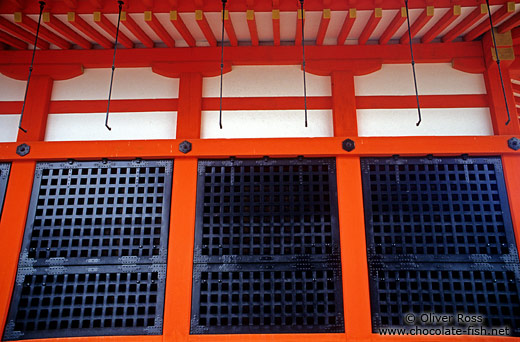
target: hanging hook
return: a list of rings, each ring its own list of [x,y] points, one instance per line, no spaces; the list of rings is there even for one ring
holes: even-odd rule
[[[302,41],[301,40],[302,48],[302,55],[303,63],[302,61],[303,72],[304,94],[305,116],[305,127],[308,127],[308,120],[307,105],[306,76],[306,70],[305,53],[304,32],[304,0],[299,0],[300,2],[301,11],[302,19],[301,31]]]
[[[219,126],[221,130],[223,128],[222,121],[222,103],[223,91],[222,93],[223,85],[223,79],[224,57],[224,32],[225,12],[225,8],[227,1],[228,0],[222,0],[222,18],[221,39],[221,54],[220,75],[220,105],[219,122]]]
[[[115,69],[115,62],[117,47],[119,31],[121,17],[122,7],[124,3],[124,2],[120,0],[116,2],[118,2],[119,6],[118,22],[117,25],[115,41],[114,48],[113,60],[111,78],[108,97],[107,110],[105,122],[105,126],[110,132],[112,128],[108,125],[109,113],[110,106],[113,81]]]
[[[414,82],[416,98],[418,113],[418,121],[415,126],[419,126],[421,124],[422,118],[420,105],[418,91],[416,73],[415,67],[415,63],[413,51],[413,47],[412,40],[410,22],[409,15],[408,0],[405,0],[406,13],[407,17],[407,23],[408,29],[409,41],[411,56],[411,62],[413,73]]]
[[[490,9],[489,0],[486,0],[486,2],[488,14],[490,24],[490,28],[493,41],[494,48],[496,57],[496,61],[498,68],[501,84],[505,103],[508,120],[506,121],[505,125],[508,125],[510,123],[511,119],[508,103],[502,74],[500,64],[500,60],[494,31],[494,27],[493,23]]]
[[[40,6],[40,10],[37,28],[34,45],[33,47],[33,51],[31,63],[29,69],[28,79],[27,80],[26,87],[23,104],[18,128],[25,133],[27,133],[27,130],[22,127],[22,122],[26,103],[28,90],[33,68],[34,63],[35,55],[39,33],[41,23],[41,19],[44,7],[45,7],[46,3],[43,1],[39,1]]]

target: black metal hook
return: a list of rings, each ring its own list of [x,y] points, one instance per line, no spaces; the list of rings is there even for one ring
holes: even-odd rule
[[[405,0],[406,13],[407,17],[407,23],[408,29],[409,41],[411,56],[411,63],[413,72],[415,91],[417,104],[418,114],[418,121],[415,126],[419,126],[421,124],[422,118],[420,105],[418,91],[416,72],[415,67],[415,63],[413,51],[413,46],[412,42],[411,29],[410,23],[409,14],[408,0]]]
[[[307,105],[306,76],[306,70],[305,53],[304,32],[304,0],[299,0],[300,2],[301,11],[302,19],[301,31],[302,39],[301,44],[302,42],[302,61],[303,73],[304,93],[305,116],[305,127],[308,127],[308,120]]]
[[[228,0],[222,0],[222,11],[221,44],[221,54],[220,75],[220,103],[219,122],[219,126],[221,130],[223,128],[222,121],[222,99],[223,95],[222,91],[223,87],[223,79],[224,57],[224,34],[225,12],[225,8],[227,1]]]
[[[491,33],[496,56],[496,61],[498,68],[504,99],[505,102],[508,119],[505,124],[506,125],[510,124],[511,118],[508,103],[504,84],[503,77],[500,66],[500,60],[495,36],[494,29],[491,12],[490,9],[489,0],[486,0],[486,2],[490,26]]]
[[[37,28],[34,45],[33,47],[33,51],[31,63],[29,69],[28,79],[27,80],[26,87],[23,104],[18,128],[25,133],[27,133],[27,130],[22,127],[22,122],[25,108],[30,81],[33,69],[34,62],[37,45],[41,23],[41,19],[44,7],[45,7],[46,3],[43,1],[39,1],[40,6],[40,10]]]
[[[115,62],[117,47],[118,39],[120,24],[122,8],[124,2],[120,0],[116,2],[119,4],[119,7],[118,21],[117,25],[116,34],[114,48],[113,60],[111,78],[108,97],[107,110],[105,122],[105,126],[110,132],[112,128],[108,125],[109,113],[110,106],[113,81],[115,69]]]

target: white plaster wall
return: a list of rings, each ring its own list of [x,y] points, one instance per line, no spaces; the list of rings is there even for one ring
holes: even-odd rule
[[[308,110],[308,127],[304,126],[304,110],[288,110],[276,111],[270,110],[268,111],[223,111],[223,129],[219,129],[219,111],[202,111],[201,138],[263,138],[286,137],[329,137],[333,136],[332,110]]]
[[[112,99],[147,99],[170,98],[178,98],[179,83],[179,79],[164,77],[153,72],[151,68],[117,68],[115,71],[112,93]],[[52,101],[61,100],[104,100],[108,98],[111,72],[111,68],[105,68],[99,69],[96,68],[92,69],[85,69],[84,74],[73,79],[54,82],[52,97]]]
[[[176,130],[177,112],[142,112],[140,113],[110,113],[109,126],[113,129],[110,131],[104,126],[106,113],[70,114],[52,114],[48,117],[45,141],[81,141],[104,140],[129,140],[162,139],[175,139],[176,135]]]
[[[418,115],[417,109],[366,109],[357,111],[358,129],[359,136],[474,136],[493,135],[493,129],[489,109],[487,108],[474,108],[444,109],[421,109],[422,117],[421,125],[417,127]]]
[[[290,66],[234,66],[231,72],[224,74],[223,79],[223,97],[273,97],[296,96],[303,96],[303,74],[300,66],[296,65]],[[307,96],[331,96],[331,80],[329,76],[316,76],[306,72]],[[220,76],[216,77],[204,78],[203,83],[203,97],[220,97]]]
[[[0,142],[15,142],[17,139],[18,127],[20,116],[19,114],[2,114],[0,117]]]
[[[418,91],[420,95],[463,94],[486,94],[486,90],[484,78],[482,74],[473,74],[467,73],[453,69],[449,63],[440,63],[426,64],[416,64],[416,68]],[[391,65],[387,64],[382,66],[382,69],[374,73],[368,75],[355,77],[356,96],[368,95],[415,95],[412,68],[410,64],[399,64]]]
[[[0,73],[0,101],[23,101],[25,93],[26,81],[15,80],[4,75]]]

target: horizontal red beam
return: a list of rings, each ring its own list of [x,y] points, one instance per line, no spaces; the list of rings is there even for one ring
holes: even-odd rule
[[[492,20],[494,25],[498,25],[505,19],[509,16],[514,13],[515,9],[515,2],[509,2],[503,6],[494,13],[492,15]],[[474,40],[480,36],[484,33],[490,30],[490,23],[486,20],[481,23],[474,28],[464,36],[464,41],[470,41]]]
[[[376,8],[371,15],[369,19],[358,40],[358,44],[362,45],[366,44],[366,43],[370,37],[381,20],[382,18],[382,9],[380,8]]]
[[[195,13],[195,18],[198,25],[210,46],[215,47],[217,46],[217,41],[210,27],[206,17],[203,12],[202,10],[196,10]]]
[[[223,110],[295,110],[304,108],[304,97],[232,97],[223,99]],[[488,107],[487,95],[420,95],[421,108],[477,108]],[[178,99],[133,99],[131,100],[111,100],[111,112],[137,112],[160,111],[177,111]],[[401,109],[416,108],[416,96],[356,96],[356,105],[358,109]],[[52,101],[49,110],[50,114],[75,113],[92,113],[105,112],[107,100],[81,100],[79,101]],[[324,97],[307,97],[307,104],[309,110],[324,110],[332,108],[332,97],[322,96]],[[10,102],[0,102],[0,114],[11,114],[21,111],[22,101],[12,101]],[[202,110],[218,110],[220,102],[218,98],[202,98]]]
[[[24,50],[28,48],[28,44],[2,31],[0,31],[0,41],[4,43],[20,50]]]
[[[306,46],[306,58],[309,64],[314,60],[327,61],[332,69],[336,63],[344,68],[344,61],[370,60],[376,58],[378,62],[389,64],[409,63],[410,55],[409,45],[392,44],[383,46],[375,45],[356,46],[350,45],[336,46]],[[118,52],[118,67],[149,67],[158,62],[187,63],[214,63],[217,68],[220,64],[220,49],[216,47],[203,49],[195,48],[171,49],[123,49]],[[301,47],[291,46],[267,46],[245,47],[227,47],[226,52],[226,60],[234,65],[301,65]],[[419,63],[450,63],[454,58],[483,57],[482,44],[478,42],[457,42],[444,44],[441,50],[436,44],[414,44],[414,58]],[[86,68],[96,68],[111,67],[113,51],[94,49],[92,50],[46,50],[39,53],[36,63],[55,64],[81,64]],[[30,63],[31,57],[31,51],[4,51],[0,56],[0,64]]]
[[[452,29],[442,37],[442,42],[451,42],[466,30],[480,20],[484,16],[487,14],[487,8],[485,4],[481,4],[467,16],[459,23]]]
[[[431,27],[429,31],[424,34],[421,40],[422,43],[428,43],[434,40],[437,36],[441,35],[444,30],[453,22],[459,17],[461,13],[461,9],[460,5],[453,5],[453,7],[448,10],[442,18]]]
[[[406,20],[407,16],[405,7],[401,7],[401,8],[395,16],[384,32],[381,36],[379,40],[379,44],[383,45],[387,43],[393,36],[401,26]]]
[[[427,6],[427,8],[423,10],[423,11],[410,27],[410,32],[412,39],[413,39],[418,32],[433,18],[434,12],[434,7],[432,6]],[[400,44],[405,44],[409,43],[409,35],[406,31],[400,39]]]
[[[72,45],[64,39],[58,36],[45,27],[40,25],[39,32],[39,37],[63,49],[69,49]],[[15,18],[15,23],[19,25],[25,29],[35,34],[38,30],[38,23],[20,12],[16,12],[14,16]]]
[[[14,24],[8,20],[0,16],[0,29],[25,42],[29,44],[34,44],[35,39],[34,35],[26,31],[20,27]],[[49,43],[40,38],[39,38],[37,42],[37,47],[43,50],[49,49]]]
[[[68,12],[68,22],[83,33],[101,46],[107,49],[113,49],[113,44],[109,40],[96,30],[83,19],[75,12]]]
[[[117,35],[118,43],[122,44],[125,48],[133,48],[134,44],[124,33],[120,31],[117,34],[117,27],[108,20],[105,15],[100,12],[94,12],[94,22],[106,32],[115,39]]]
[[[127,12],[122,12],[121,19],[122,24],[142,43],[148,48],[152,48],[154,47],[154,43],[151,39],[144,31],[132,18]]]
[[[184,22],[177,11],[171,11],[170,14],[170,19],[172,23],[179,33],[190,47],[194,47],[196,46],[196,42],[194,38],[186,26]]]
[[[61,142],[31,142],[31,152],[23,158],[15,153],[19,143],[0,143],[0,160],[64,160],[72,158],[77,160],[90,159],[97,159],[101,156],[108,158],[118,159],[134,158],[138,156],[144,158],[207,158],[227,156],[248,157],[261,156],[284,157],[304,155],[305,156],[389,156],[397,154],[402,155],[454,155],[469,154],[473,155],[506,154],[516,154],[519,153],[509,148],[507,142],[512,136],[505,135],[493,136],[425,137],[349,137],[355,141],[356,148],[349,153],[342,148],[342,143],[345,137],[317,138],[233,139],[190,139],[193,148],[187,155],[179,151],[179,144],[185,139],[169,140],[104,141],[77,142],[73,141]]]
[[[79,46],[85,49],[92,49],[92,44],[82,36],[78,34],[73,30],[53,15],[48,12],[44,12],[43,18],[43,22],[48,26],[52,28],[64,37],[69,40],[73,42]]]
[[[317,35],[316,41],[316,45],[323,45],[323,43],[330,21],[331,17],[331,13],[330,9],[324,9],[322,13],[320,24]]]

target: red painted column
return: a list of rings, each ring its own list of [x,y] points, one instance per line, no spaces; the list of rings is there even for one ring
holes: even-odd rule
[[[191,72],[189,73],[180,73],[180,79],[179,96],[177,120],[177,139],[196,139],[200,138],[201,117],[202,99],[202,74]]]
[[[350,71],[334,71],[331,73],[332,89],[332,103],[334,135],[343,137],[348,136],[357,136],[358,134],[357,124],[356,103],[354,81],[354,74]]]
[[[40,75],[36,75],[31,78],[29,86],[22,124],[22,127],[28,132],[26,133],[20,130],[18,132],[17,142],[39,141],[44,140],[47,120],[53,84],[53,80],[50,76]]]

